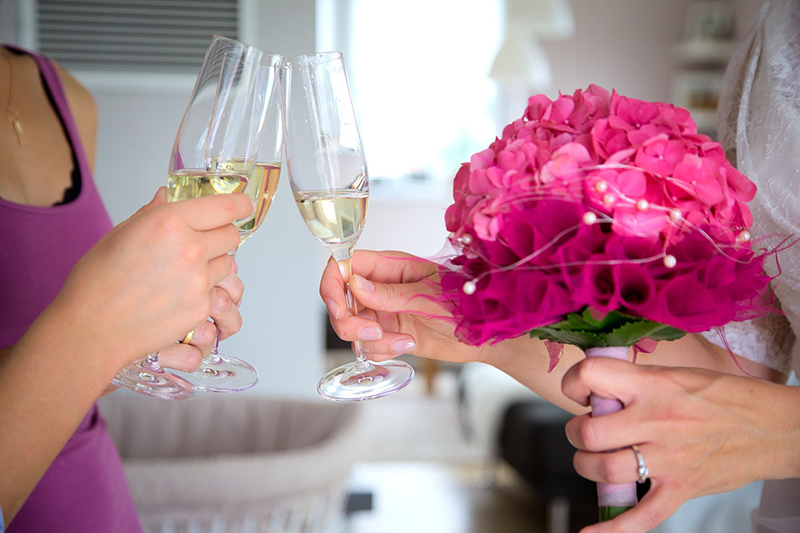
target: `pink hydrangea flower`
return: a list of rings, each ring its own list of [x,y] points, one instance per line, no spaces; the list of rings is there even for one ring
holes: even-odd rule
[[[443,296],[453,305],[459,338],[474,344],[505,339],[563,320],[567,314],[590,308],[602,314],[616,310],[688,331],[703,331],[764,310],[762,298],[769,279],[763,271],[764,254],[755,254],[746,235],[753,219],[746,203],[755,195],[755,185],[730,165],[720,145],[698,131],[687,110],[668,104],[638,100],[594,86],[552,99],[542,95],[531,96],[522,117],[505,126],[500,137],[461,166],[454,179],[454,203],[446,210],[445,221],[458,254],[442,271]]]

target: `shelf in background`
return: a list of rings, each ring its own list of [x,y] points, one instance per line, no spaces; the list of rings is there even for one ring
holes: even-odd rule
[[[693,40],[689,41],[682,41],[675,44],[673,48],[673,56],[678,60],[684,63],[714,63],[725,65],[736,49],[738,44],[735,40],[724,41],[702,40]]]

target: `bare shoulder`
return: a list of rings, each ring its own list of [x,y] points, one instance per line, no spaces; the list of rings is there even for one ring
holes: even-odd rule
[[[57,63],[51,59],[56,68],[77,127],[90,164],[94,166],[98,116],[97,108],[92,94],[71,74]]]

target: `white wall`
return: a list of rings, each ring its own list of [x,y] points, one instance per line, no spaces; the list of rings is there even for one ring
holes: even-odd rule
[[[575,20],[576,34],[568,40],[544,42],[543,46],[551,62],[553,73],[553,83],[551,93],[555,94],[559,89],[567,93],[594,83],[609,89],[615,88],[620,93],[634,98],[668,101],[671,76],[676,72],[676,63],[672,55],[672,47],[680,39],[687,10],[694,0],[570,0]],[[741,38],[758,13],[763,0],[731,0],[735,14],[737,37]]]

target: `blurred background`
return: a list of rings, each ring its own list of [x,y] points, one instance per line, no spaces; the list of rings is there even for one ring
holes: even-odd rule
[[[728,60],[762,6],[762,0],[406,0],[398,3],[385,0],[3,0],[0,4],[0,39],[54,57],[94,94],[100,117],[95,179],[113,220],[119,223],[144,204],[165,181],[168,156],[211,34],[218,33],[288,56],[336,49],[344,52],[370,170],[372,202],[359,248],[398,249],[424,256],[434,256],[445,242],[444,211],[451,201],[452,179],[460,163],[487,146],[508,122],[522,115],[529,95],[569,93],[594,83],[632,97],[669,102],[690,108],[700,130],[713,136],[719,82]],[[236,256],[246,288],[242,309],[243,331],[224,342],[224,349],[255,364],[262,376],[256,387],[233,398],[202,398],[179,406],[118,392],[108,401],[107,416],[123,453],[136,501],[149,531],[340,531],[353,533],[571,531],[593,519],[593,489],[570,476],[571,451],[563,437],[564,413],[552,409],[518,384],[486,368],[413,362],[419,373],[412,387],[392,397],[358,406],[326,405],[316,398],[315,383],[324,371],[352,355],[331,334],[316,287],[328,255],[303,226],[284,175],[266,223]],[[700,507],[664,531],[734,531],[745,522],[698,526],[706,516]],[[168,480],[187,475],[207,491],[206,500],[175,497]],[[713,501],[710,510],[739,509],[746,514],[758,503],[751,490],[739,500]],[[253,460],[234,475],[223,461]],[[187,439],[207,446],[183,446]]]

